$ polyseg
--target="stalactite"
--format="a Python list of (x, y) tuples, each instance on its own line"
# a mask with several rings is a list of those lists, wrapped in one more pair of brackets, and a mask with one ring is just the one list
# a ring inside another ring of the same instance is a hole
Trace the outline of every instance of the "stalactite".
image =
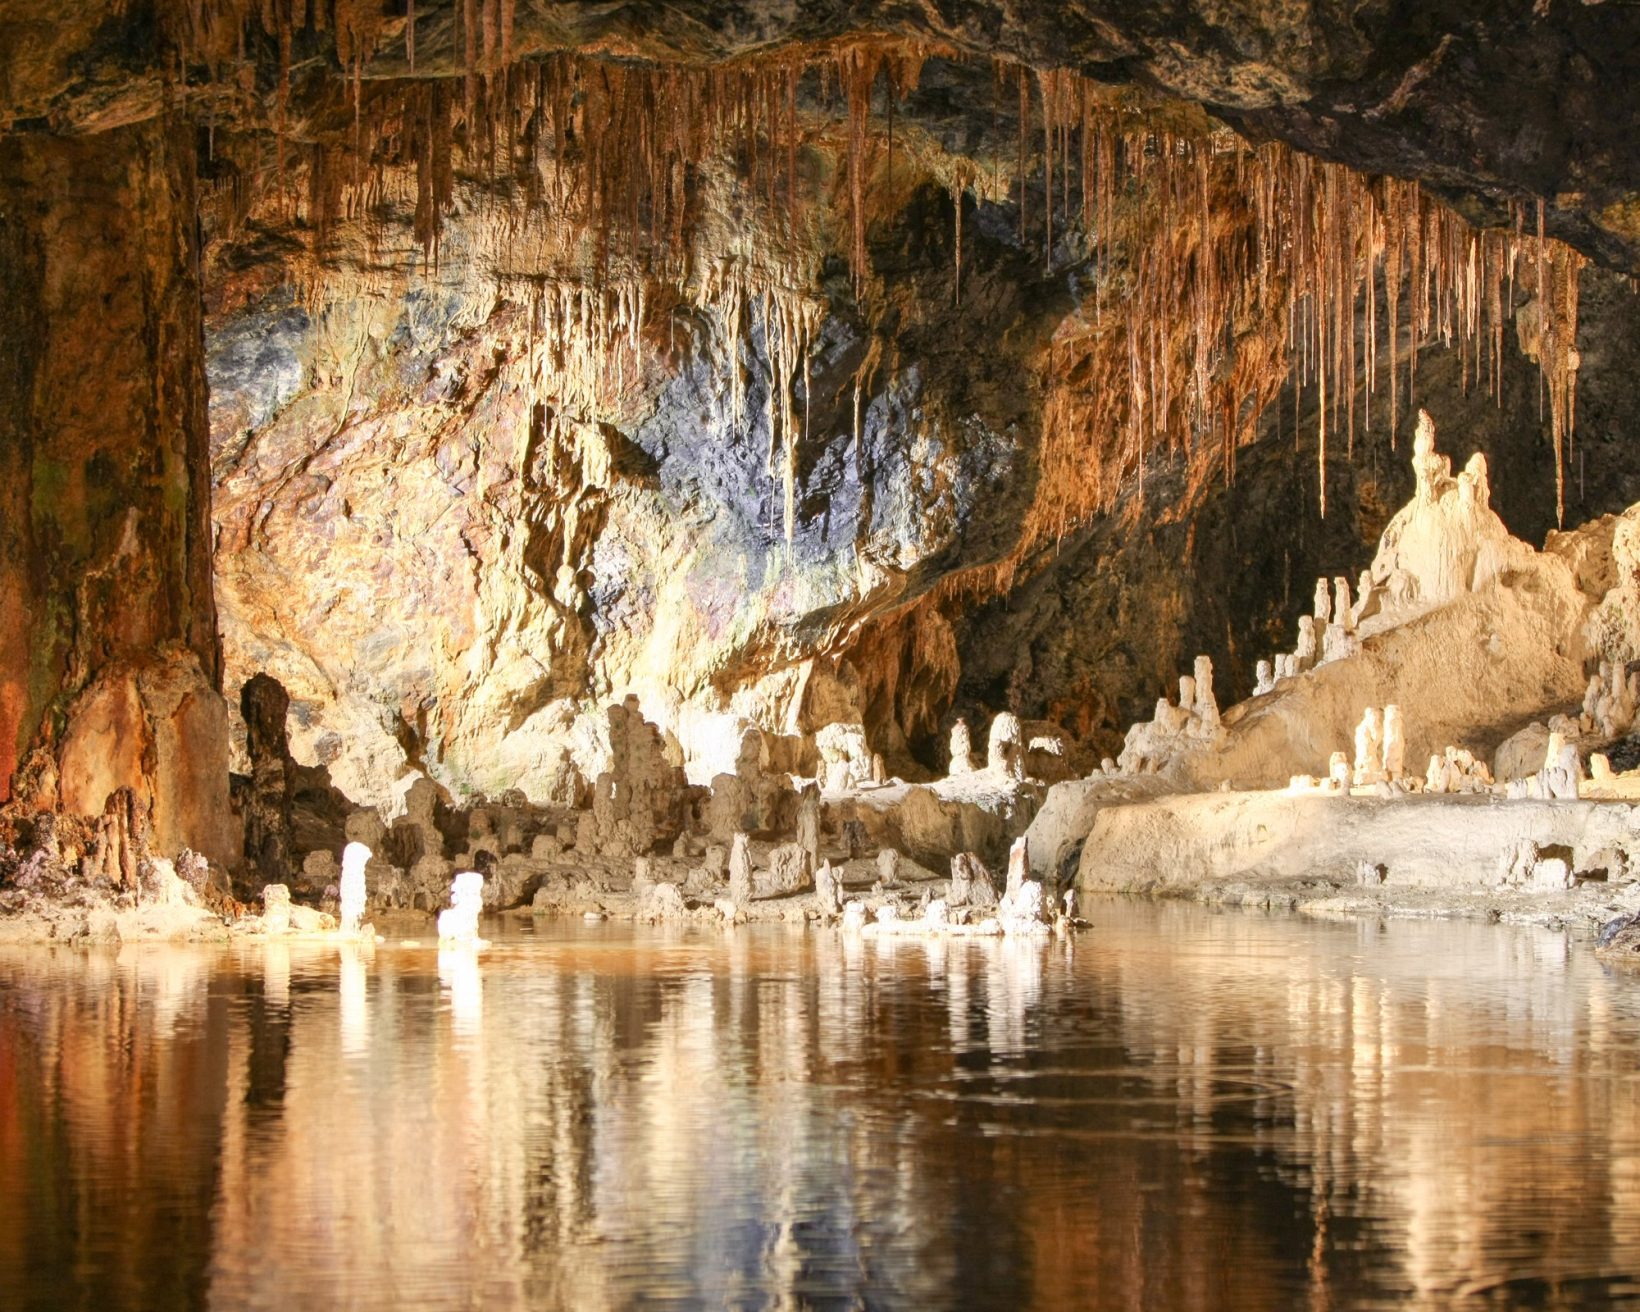
[[(1383, 344), (1391, 442), (1405, 410), (1415, 405), (1419, 350), (1434, 336), (1458, 348), (1464, 375), (1500, 390), (1504, 318), (1515, 311), (1514, 265), (1524, 257), (1520, 293), (1533, 296), (1546, 416), (1556, 448), (1558, 504), (1575, 427), (1577, 258), (1517, 217), (1513, 232), (1479, 234), (1413, 183), (1364, 177), (1276, 145), (1251, 146), (1195, 111), (1166, 112), (1063, 71), (997, 67), (998, 94), (1018, 93), (1016, 176), (959, 159), (931, 172), (954, 200), (954, 304), (962, 303), (965, 198), (1018, 196), (1021, 243), (1028, 237), (1036, 86), (1040, 102), (1043, 235), (1047, 263), (1073, 239), (1094, 285), (1090, 316), (1071, 325), (1059, 350), (1092, 399), (1048, 408), (1072, 454), (1044, 488), (1041, 521), (1026, 537), (1038, 544), (1115, 500), (1127, 479), (1144, 480), (1155, 457), (1183, 462), (1192, 490), (1234, 470), (1236, 452), (1285, 377), (1316, 390), (1316, 494), (1324, 509), (1327, 461), (1371, 428)], [(818, 263), (829, 251), (847, 256), (857, 300), (871, 279), (867, 238), (875, 199), (871, 100), (881, 79), (891, 108), (915, 90), (928, 49), (912, 43), (858, 40), (710, 67), (650, 65), (562, 54), (512, 67), (515, 0), (464, 0), (456, 9), (458, 79), (392, 82), (363, 75), (388, 27), (375, 0), (339, 0), (315, 11), (331, 31), (352, 104), (354, 132), (296, 152), (316, 248), (322, 254), (341, 216), (367, 219), (386, 207), (401, 174), (414, 186), (413, 229), (427, 262), (438, 267), (442, 218), (455, 201), (457, 159), (498, 229), (516, 235), (524, 221), (506, 214), (521, 195), (555, 232), (551, 280), (583, 289), (543, 319), (548, 356), (589, 374), (569, 389), (592, 399), (640, 369), (646, 305), (684, 300), (715, 311), (727, 362), (730, 425), (744, 433), (746, 385), (739, 359), (749, 305), (764, 315), (770, 377), (770, 473), (784, 481), (788, 537), (793, 530), (795, 472), (805, 427), (790, 409), (818, 322)], [(201, 5), (189, 48), (206, 68), (228, 68), (254, 11)], [(805, 142), (846, 154), (846, 196), (802, 195), (798, 152)], [(809, 75), (845, 98), (841, 140), (820, 109), (800, 109), (799, 80)], [(615, 351), (603, 371), (565, 351), (560, 325), (586, 324), (594, 351)], [(715, 187), (764, 248), (740, 248), (704, 198)], [(258, 19), (280, 36), (282, 55), (299, 23), (286, 0), (270, 0)], [(406, 58), (413, 58), (415, 9), (406, 9)], [(223, 205), (242, 216), (251, 208), (242, 196)], [(654, 303), (621, 289), (658, 288)]]
[(872, 92), (882, 58), (880, 50), (875, 45), (863, 44), (850, 47), (842, 56), (839, 73), (846, 97), (848, 122), (847, 139), (849, 188), (853, 238), (850, 258), (857, 297), (867, 273), (866, 224), (866, 174), (868, 169), (869, 119)]

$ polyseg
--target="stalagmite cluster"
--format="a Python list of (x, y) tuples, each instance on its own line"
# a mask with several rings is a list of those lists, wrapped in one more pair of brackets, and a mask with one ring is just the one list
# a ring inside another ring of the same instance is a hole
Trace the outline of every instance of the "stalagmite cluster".
[(1160, 773), (1169, 766), (1177, 753), (1211, 746), (1221, 734), (1220, 714), (1213, 688), (1213, 672), (1210, 657), (1197, 656), (1193, 675), (1180, 676), (1178, 705), (1164, 697), (1158, 701), (1153, 720), (1133, 726), (1128, 733), (1121, 753), (1114, 763), (1122, 774)]

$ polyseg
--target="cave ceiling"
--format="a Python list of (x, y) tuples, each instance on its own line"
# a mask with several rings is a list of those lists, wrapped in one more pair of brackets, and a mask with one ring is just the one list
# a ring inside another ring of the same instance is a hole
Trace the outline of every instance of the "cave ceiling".
[(1365, 171), (1419, 178), (1479, 222), (1507, 222), (1511, 203), (1542, 197), (1548, 230), (1605, 263), (1631, 271), (1640, 264), (1640, 165), (1630, 128), (1640, 115), (1640, 86), (1630, 74), (1640, 25), (1627, 3), (1557, 0), (1501, 4), (1488, 0), (1186, 2), (1030, 3), (662, 3), (543, 4), (525, 0), (425, 0), (387, 5), (326, 0), (309, 10), (302, 0), (91, 3), (65, 7), (43, 0), (11, 0), (0, 8), (0, 120), (16, 128), (91, 130), (161, 112), (180, 97), (195, 102), (201, 117), (259, 115), (271, 124), (283, 65), (291, 74), (290, 122), (298, 125), (331, 78), (310, 76), (317, 69), (375, 79), (460, 77), (476, 60), (527, 60), (560, 51), (595, 52), (630, 60), (681, 61), (766, 60), (844, 39), (894, 35), (964, 56), (1073, 70), (1101, 82), (1134, 85), (1200, 105), (1253, 138), (1273, 138)]

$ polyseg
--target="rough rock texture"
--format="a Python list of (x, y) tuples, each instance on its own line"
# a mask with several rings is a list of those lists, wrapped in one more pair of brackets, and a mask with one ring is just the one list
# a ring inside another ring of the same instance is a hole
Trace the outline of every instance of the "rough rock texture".
[(129, 786), (152, 815), (152, 842), (166, 856), (191, 846), (223, 864), (238, 859), (227, 795), (227, 709), (222, 699), (211, 580), (207, 441), (192, 139), (185, 125), (158, 119), (90, 137), (0, 136), (0, 263), (6, 294), (0, 298), (0, 696), (0, 799), (100, 816), (110, 792)]
[(244, 830), (244, 855), (262, 881), (279, 887), (293, 875), (292, 820), (296, 766), (290, 755), (285, 723), (290, 700), (282, 687), (267, 675), (256, 675), (246, 681), (240, 692), (241, 717), (245, 725), (250, 775), (239, 806)]

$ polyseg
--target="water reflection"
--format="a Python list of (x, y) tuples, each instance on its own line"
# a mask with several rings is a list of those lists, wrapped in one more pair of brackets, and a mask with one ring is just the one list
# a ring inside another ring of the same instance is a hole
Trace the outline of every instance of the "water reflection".
[(437, 1306), (1092, 1306), (1447, 1305), (1465, 1298), (1566, 1307), (1627, 1292), (1640, 1243), (1640, 988), (1549, 933), (1442, 923), (1357, 926), (1110, 904), (1081, 943), (868, 941), (767, 930), (707, 934), (572, 927), (502, 938), (486, 953), (283, 944), (232, 951), (13, 949), (0, 954), (0, 1280), (10, 1305)]

